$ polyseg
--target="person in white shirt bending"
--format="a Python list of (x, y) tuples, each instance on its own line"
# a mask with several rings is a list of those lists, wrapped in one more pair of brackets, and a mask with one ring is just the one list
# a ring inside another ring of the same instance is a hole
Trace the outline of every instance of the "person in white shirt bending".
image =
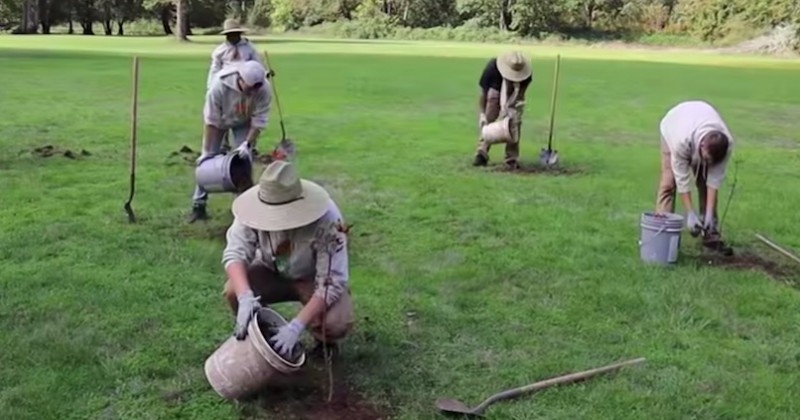
[[(705, 101), (686, 101), (673, 106), (660, 122), (661, 144), (661, 177), (657, 196), (656, 213), (674, 212), (676, 190), (686, 214), (686, 225), (694, 237), (703, 232), (703, 245), (728, 254), (732, 252), (723, 242), (717, 228), (718, 218), (717, 214), (718, 192), (725, 178), (727, 165), (733, 150), (733, 138), (726, 124), (716, 109)], [(695, 212), (691, 196), (691, 179), (693, 175), (698, 190), (699, 212)]]

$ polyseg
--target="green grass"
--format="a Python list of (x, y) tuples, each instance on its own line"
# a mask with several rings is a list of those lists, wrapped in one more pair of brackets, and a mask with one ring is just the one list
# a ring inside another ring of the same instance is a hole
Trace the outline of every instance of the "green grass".
[[(785, 246), (800, 249), (798, 224), (798, 62), (681, 53), (545, 48), (528, 50), (537, 54), (521, 153), (530, 162), (545, 143), (553, 52), (563, 53), (556, 144), (565, 165), (585, 171), (569, 177), (508, 175), (470, 168), (476, 133), (476, 79), (487, 57), (502, 47), (435, 43), (275, 42), (269, 44), (289, 133), (298, 144), (300, 173), (327, 186), (354, 228), (351, 246), (351, 282), (359, 321), (340, 362), (354, 388), (399, 419), (435, 419), (434, 398), (449, 395), (474, 404), (497, 391), (552, 376), (640, 356), (649, 360), (639, 368), (491, 407), (492, 419), (799, 418), (800, 298), (796, 290), (759, 272), (694, 266), (697, 245), (686, 235), (680, 267), (668, 270), (642, 266), (638, 258), (638, 215), (653, 206), (658, 175), (658, 121), (669, 105), (686, 98), (705, 98), (719, 106), (736, 137), (740, 181), (724, 226), (729, 239), (739, 248), (750, 248), (782, 261), (754, 243), (753, 232), (762, 232)], [(226, 227), (230, 196), (211, 196), (211, 211), (216, 218), (206, 226), (183, 224), (193, 184), (191, 168), (167, 157), (182, 146), (198, 147), (207, 56), (216, 38), (182, 47), (166, 39), (0, 36), (0, 256), (0, 412), (8, 419), (105, 418), (135, 419), (268, 417), (269, 408), (224, 402), (206, 385), (202, 362), (231, 332), (233, 320), (221, 299), (223, 242), (214, 235)], [(129, 53), (141, 53), (137, 195), (132, 205), (142, 222), (129, 226), (121, 207), (127, 197), (130, 61)], [(23, 152), (46, 144), (93, 153), (84, 159), (39, 158)], [(276, 112), (261, 144), (271, 143), (279, 137)]]

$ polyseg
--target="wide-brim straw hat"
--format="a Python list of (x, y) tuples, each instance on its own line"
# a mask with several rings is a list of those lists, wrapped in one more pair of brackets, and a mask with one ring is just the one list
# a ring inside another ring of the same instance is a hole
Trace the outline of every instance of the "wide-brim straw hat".
[(248, 32), (246, 28), (242, 27), (238, 20), (234, 19), (226, 19), (223, 25), (223, 29), (219, 34), (238, 33), (243, 33)]
[(510, 51), (512, 52), (505, 53), (497, 57), (497, 67), (503, 78), (507, 79), (513, 82), (520, 82), (526, 79), (532, 75), (532, 70), (528, 59), (521, 53), (517, 51)]
[(257, 185), (247, 190), (234, 200), (232, 210), (235, 218), (241, 223), (253, 229), (268, 231), (281, 231), (293, 229), (308, 225), (321, 218), (328, 209), (330, 197), (326, 190), (314, 182), (299, 178), (292, 163), (284, 161), (275, 161), (268, 166), (262, 174)]

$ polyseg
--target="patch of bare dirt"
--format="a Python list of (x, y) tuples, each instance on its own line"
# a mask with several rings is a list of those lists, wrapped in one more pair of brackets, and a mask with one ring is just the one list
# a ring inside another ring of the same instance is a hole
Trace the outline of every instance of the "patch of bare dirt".
[(46, 158), (54, 156), (62, 156), (73, 160), (85, 157), (91, 156), (90, 152), (84, 149), (77, 151), (73, 151), (69, 149), (64, 149), (60, 147), (52, 145), (40, 146), (29, 151), (23, 150), (20, 154), (29, 152), (34, 156), (42, 158)]
[[(334, 391), (331, 401), (327, 402), (328, 388), (327, 373), (322, 360), (314, 359), (308, 361), (306, 366), (302, 373), (288, 377), (281, 378), (281, 382), (267, 389), (258, 396), (251, 400), (251, 407), (249, 411), (256, 408), (283, 420), (376, 420), (389, 418), (380, 409), (366, 400), (345, 381), (341, 361), (334, 361)], [(241, 413), (247, 416), (257, 413)]]
[(200, 157), (200, 152), (196, 152), (188, 146), (184, 145), (178, 151), (174, 151), (169, 154), (167, 159), (168, 159), (167, 165), (173, 165), (178, 163), (182, 163), (193, 166), (196, 164), (196, 160)]
[(502, 164), (495, 165), (490, 167), (490, 171), (497, 172), (510, 173), (524, 175), (542, 175), (561, 176), (576, 175), (584, 172), (581, 168), (558, 165), (549, 166), (536, 163), (520, 163), (517, 168), (509, 168)]
[(697, 256), (695, 262), (699, 266), (710, 266), (719, 267), (724, 269), (739, 270), (760, 271), (777, 280), (787, 280), (798, 275), (798, 271), (789, 268), (779, 263), (768, 259), (749, 250), (737, 250), (734, 255), (727, 256), (717, 253), (706, 251)]

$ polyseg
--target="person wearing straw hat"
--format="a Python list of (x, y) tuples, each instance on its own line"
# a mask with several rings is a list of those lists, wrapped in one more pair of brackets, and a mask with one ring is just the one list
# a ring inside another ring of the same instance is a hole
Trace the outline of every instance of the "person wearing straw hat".
[[(262, 131), (268, 124), (272, 96), (268, 80), (265, 79), (266, 70), (258, 61), (246, 61), (239, 63), (235, 63), (222, 70), (215, 79), (207, 93), (203, 111), (204, 125), (202, 152), (196, 162), (198, 166), (208, 159), (220, 154), (223, 135), (229, 131), (233, 134), (235, 151), (240, 157), (253, 160), (252, 152)], [(208, 219), (206, 208), (208, 194), (201, 186), (196, 184), (192, 199), (192, 211), (189, 217), (189, 222)]]
[[(670, 108), (660, 123), (661, 145), (661, 173), (656, 202), (656, 212), (661, 214), (674, 212), (676, 191), (686, 212), (686, 225), (692, 235), (697, 236), (702, 232), (702, 242), (705, 247), (721, 251), (726, 255), (733, 251), (725, 245), (717, 228), (718, 219), (717, 214), (718, 192), (725, 178), (727, 164), (733, 151), (733, 136), (717, 110), (705, 101), (694, 100), (681, 102)], [(694, 176), (699, 198), (699, 216), (694, 210), (691, 197), (691, 177)]]
[[(524, 109), (525, 94), (532, 80), (532, 70), (528, 59), (520, 51), (510, 51), (489, 60), (484, 69), (479, 80), (480, 93), (478, 106), (479, 114), (479, 131), (485, 125), (495, 121), (501, 120), (506, 117), (511, 117), (511, 128), (512, 138), (506, 142), (505, 151), (505, 165), (510, 168), (518, 168), (519, 145), (522, 113)], [(485, 140), (480, 136), (473, 164), (477, 166), (486, 166), (488, 162), (491, 143)]]
[[(262, 59), (248, 39), (242, 36), (247, 30), (241, 26), (238, 20), (234, 19), (226, 19), (223, 25), (223, 30), (220, 34), (225, 35), (226, 40), (212, 51), (211, 56), (211, 62), (207, 79), (207, 89), (211, 86), (214, 76), (225, 67), (235, 62), (254, 60), (264, 65)], [(267, 75), (270, 77), (275, 73), (268, 71)]]
[[(287, 161), (279, 160), (267, 165), (257, 184), (235, 199), (232, 206), (234, 221), (227, 231), (222, 260), (227, 276), (223, 293), (236, 317), (233, 335), (240, 340), (246, 337), (248, 324), (257, 310), (263, 306), (279, 302), (298, 301), (303, 305), (299, 312), (269, 340), (277, 351), (284, 355), (288, 354), (298, 342), (303, 331), (308, 329), (321, 347), (322, 342), (335, 346), (335, 342), (345, 337), (353, 326), (354, 318), (349, 286), (347, 235), (340, 210), (324, 188), (313, 182), (299, 178), (293, 164)], [(320, 249), (321, 242), (334, 243), (333, 249)]]

